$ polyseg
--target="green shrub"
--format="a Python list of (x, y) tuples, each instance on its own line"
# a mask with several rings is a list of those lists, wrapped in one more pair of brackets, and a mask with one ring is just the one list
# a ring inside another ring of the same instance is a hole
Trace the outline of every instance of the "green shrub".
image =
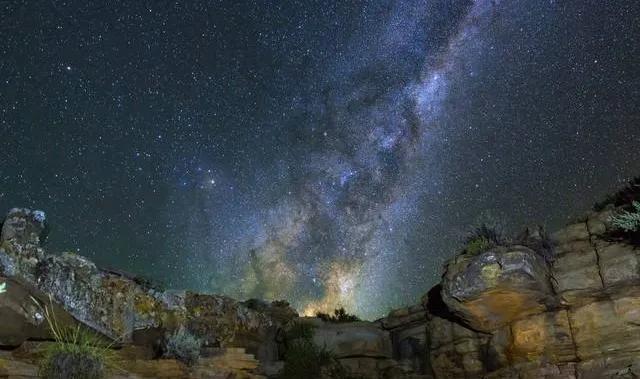
[(318, 312), (317, 311), (316, 316), (326, 322), (339, 323), (355, 322), (360, 320), (356, 315), (348, 314), (344, 308), (334, 309), (334, 314), (332, 315), (326, 313)]
[(503, 234), (497, 227), (486, 224), (482, 224), (476, 228), (464, 239), (465, 246), (464, 248), (467, 253), (474, 254), (480, 254), (496, 246), (507, 244), (507, 240), (503, 235)]
[(188, 331), (183, 327), (173, 333), (166, 336), (164, 347), (164, 356), (168, 358), (174, 358), (188, 365), (191, 365), (197, 362), (200, 356), (202, 341)]
[(105, 378), (105, 367), (104, 358), (98, 355), (95, 355), (90, 352), (81, 350), (73, 351), (63, 348), (59, 345), (57, 345), (49, 351), (41, 363), (39, 369), (39, 375), (44, 378), (49, 379), (101, 379)]
[(466, 248), (465, 246), (465, 251), (473, 255), (482, 253), (488, 250), (493, 247), (493, 244), (487, 239), (483, 237), (477, 237), (477, 238), (467, 241)]
[(313, 325), (297, 322), (296, 321), (287, 332), (285, 341), (284, 366), (277, 379), (318, 379), (322, 378), (341, 379), (362, 379), (358, 377), (352, 376), (348, 370), (340, 364), (331, 351), (324, 347), (320, 347), (313, 343), (313, 338), (315, 329)]
[(113, 362), (113, 353), (111, 349), (111, 344), (105, 344), (101, 337), (95, 333), (79, 325), (72, 327), (63, 326), (59, 324), (51, 307), (43, 307), (34, 299), (36, 303), (42, 310), (55, 342), (47, 347), (44, 355), (39, 364), (39, 376), (48, 379), (103, 379), (106, 375), (107, 366), (111, 366)]
[(634, 210), (633, 212), (625, 211), (611, 217), (610, 221), (614, 228), (627, 232), (635, 232), (640, 230), (640, 202), (634, 200), (632, 203)]
[(321, 378), (321, 374), (324, 367), (332, 363), (333, 359), (332, 355), (326, 349), (317, 347), (311, 340), (303, 339), (297, 339), (288, 344), (284, 357), (284, 366), (279, 379), (301, 379), (299, 378), (312, 379)]

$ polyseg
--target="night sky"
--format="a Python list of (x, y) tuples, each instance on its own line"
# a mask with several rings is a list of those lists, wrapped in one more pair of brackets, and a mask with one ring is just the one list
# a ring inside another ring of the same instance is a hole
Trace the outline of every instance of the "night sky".
[(366, 318), (379, 317), (391, 308), (413, 303), (439, 280), (443, 262), (456, 252), (471, 224), (494, 219), (510, 232), (538, 222), (553, 230), (590, 209), (594, 202), (640, 173), (640, 1), (455, 0), (302, 2), (232, 1), (142, 1), (112, 2), (52, 1), (0, 1), (0, 213), (16, 206), (44, 209), (53, 230), (47, 244), (49, 251), (76, 251), (104, 267), (113, 267), (159, 280), (174, 288), (223, 293), (236, 298), (288, 299), (300, 312), (332, 309), (339, 305)]

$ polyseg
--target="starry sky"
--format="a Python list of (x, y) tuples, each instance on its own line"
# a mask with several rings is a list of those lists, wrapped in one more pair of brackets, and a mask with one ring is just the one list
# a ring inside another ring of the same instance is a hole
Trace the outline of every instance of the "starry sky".
[(589, 209), (594, 202), (640, 173), (638, 150), (640, 139), (640, 4), (636, 1), (427, 0), (417, 1), (132, 1), (126, 2), (2, 0), (0, 10), (0, 212), (19, 205), (46, 211), (52, 230), (47, 246), (50, 251), (76, 251), (104, 267), (114, 267), (158, 280), (173, 288), (222, 293), (238, 298), (288, 299), (302, 314), (342, 307), (370, 320), (393, 308), (413, 303), (439, 280), (443, 262), (456, 252), (471, 224), (495, 219), (509, 232), (537, 222), (555, 229)]

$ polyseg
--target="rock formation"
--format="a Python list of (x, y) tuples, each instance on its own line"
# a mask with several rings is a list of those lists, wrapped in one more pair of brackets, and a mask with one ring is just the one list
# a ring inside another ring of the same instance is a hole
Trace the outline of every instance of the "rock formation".
[[(122, 343), (118, 351), (123, 371), (113, 373), (112, 378), (256, 378), (275, 375), (282, 364), (283, 330), (294, 321), (314, 325), (314, 342), (333, 351), (336, 358), (354, 374), (373, 379), (482, 378), (561, 378), (588, 379), (640, 377), (640, 248), (623, 239), (611, 238), (609, 220), (614, 208), (594, 213), (552, 234), (548, 241), (538, 229), (529, 229), (514, 241), (479, 252), (459, 254), (446, 263), (441, 283), (430, 290), (419, 304), (392, 311), (387, 317), (373, 322), (331, 323), (315, 318), (300, 318), (286, 303), (252, 300), (244, 303), (219, 295), (154, 290), (122, 272), (102, 270), (85, 258), (71, 253), (48, 255), (39, 244), (46, 229), (44, 213), (25, 209), (12, 209), (3, 224), (0, 251), (0, 283), (7, 282), (7, 291), (0, 296), (0, 377), (38, 377), (34, 363), (50, 337), (37, 303), (46, 304), (51, 296), (53, 308), (64, 324), (80, 323)], [(165, 332), (184, 327), (205, 341), (204, 355), (191, 369), (172, 359), (158, 359), (153, 347)]]
[(425, 316), (421, 318), (421, 312), (412, 312), (418, 317), (404, 320), (411, 312), (392, 312), (383, 322), (383, 326), (392, 330), (403, 330), (403, 325), (413, 325), (411, 333), (399, 334), (394, 343), (397, 358), (420, 361), (420, 356), (408, 355), (400, 346), (410, 346), (412, 340), (421, 347), (413, 350), (419, 355), (424, 347), (422, 372), (436, 378), (570, 378), (592, 379), (640, 377), (640, 249), (623, 240), (613, 240), (608, 237), (609, 228), (608, 221), (614, 209), (590, 214), (583, 220), (566, 227), (551, 235), (552, 259), (542, 252), (517, 244), (496, 247), (477, 255), (462, 254), (451, 259), (446, 265), (442, 283), (430, 291), (424, 302)]

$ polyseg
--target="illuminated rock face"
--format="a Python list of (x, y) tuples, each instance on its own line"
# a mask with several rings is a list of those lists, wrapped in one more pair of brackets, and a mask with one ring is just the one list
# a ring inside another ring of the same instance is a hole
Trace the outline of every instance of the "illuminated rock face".
[[(448, 264), (443, 278), (441, 296), (433, 295), (427, 301), (426, 329), (428, 337), (426, 360), (435, 378), (575, 378), (588, 379), (640, 377), (640, 259), (640, 248), (607, 237), (607, 219), (611, 215), (610, 211), (591, 214), (584, 221), (572, 224), (552, 235), (554, 258), (548, 261), (526, 248), (500, 248), (472, 257), (459, 256)], [(429, 309), (429, 305), (439, 301), (446, 306), (445, 310)], [(508, 256), (520, 264), (508, 263)]]
[[(461, 254), (447, 263), (442, 281), (424, 297), (422, 304), (394, 311), (381, 321), (381, 326), (390, 332), (393, 344), (393, 358), (412, 371), (430, 378), (516, 378), (577, 379), (640, 378), (640, 249), (623, 240), (612, 239), (608, 232), (608, 219), (615, 210), (610, 209), (602, 212), (589, 214), (584, 220), (567, 226), (552, 235), (550, 240), (527, 240), (527, 246), (515, 245), (500, 247), (475, 255)], [(540, 246), (550, 246), (554, 254), (540, 250)]]
[(549, 267), (544, 257), (529, 248), (518, 245), (506, 247), (500, 246), (477, 255), (465, 254), (456, 257), (447, 264), (443, 282), (443, 299), (449, 308), (460, 316), (472, 328), (479, 331), (490, 331), (530, 314), (540, 313), (555, 303), (551, 284)]

